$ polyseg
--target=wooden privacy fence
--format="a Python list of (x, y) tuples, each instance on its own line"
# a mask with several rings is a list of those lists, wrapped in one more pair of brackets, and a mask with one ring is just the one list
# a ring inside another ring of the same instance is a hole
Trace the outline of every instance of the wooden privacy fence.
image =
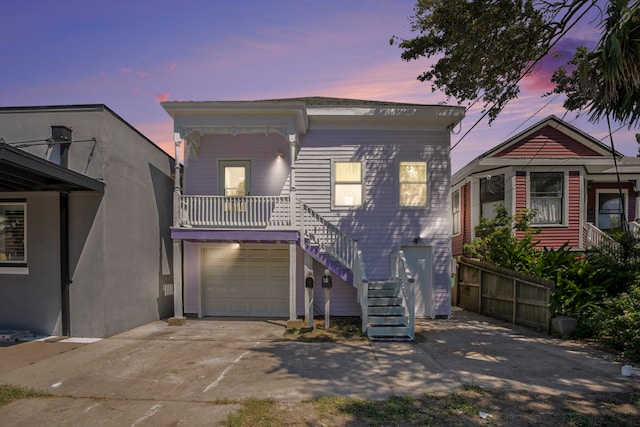
[(555, 286), (553, 281), (522, 274), (503, 268), (483, 263), (469, 258), (461, 257), (458, 261), (456, 281), (456, 289), (458, 306), (470, 311), (524, 325), (549, 332), (551, 313), (549, 309), (551, 294)]

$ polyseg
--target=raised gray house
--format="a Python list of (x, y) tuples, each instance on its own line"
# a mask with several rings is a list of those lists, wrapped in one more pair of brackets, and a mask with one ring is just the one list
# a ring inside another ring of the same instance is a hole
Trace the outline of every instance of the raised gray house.
[[(330, 315), (362, 315), (363, 330), (373, 337), (413, 337), (413, 317), (448, 317), (450, 313), (450, 131), (464, 116), (464, 108), (317, 97), (260, 101), (164, 102), (163, 107), (173, 119), (177, 154), (185, 144), (184, 183), (176, 180), (174, 223), (171, 231), (176, 255), (183, 251), (184, 263), (175, 266), (184, 270), (184, 305), (176, 305), (176, 315), (205, 316), (250, 316), (298, 318), (304, 314), (312, 297), (316, 313), (322, 313), (326, 307), (322, 282), (328, 269), (332, 281)], [(312, 294), (304, 288), (309, 276), (316, 279)]]
[(145, 323), (173, 315), (173, 284), (170, 231), (174, 160), (106, 106), (94, 105), (0, 108), (0, 329), (27, 330), (37, 334), (89, 337), (106, 337)]

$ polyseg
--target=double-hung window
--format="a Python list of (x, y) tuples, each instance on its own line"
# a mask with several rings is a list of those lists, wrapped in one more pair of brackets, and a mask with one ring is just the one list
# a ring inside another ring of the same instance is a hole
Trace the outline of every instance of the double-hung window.
[(460, 234), (460, 191), (459, 189), (452, 192), (452, 235), (456, 235)]
[(504, 206), (505, 192), (505, 185), (504, 174), (486, 177), (480, 179), (480, 216), (489, 220), (495, 219), (496, 215), (496, 203)]
[(358, 161), (335, 161), (333, 164), (333, 207), (358, 207), (362, 205), (363, 195), (363, 169), (362, 162)]
[(22, 264), (26, 263), (26, 203), (14, 202), (6, 202), (0, 201), (0, 267), (3, 265), (19, 263)]
[(399, 205), (402, 207), (423, 207), (427, 206), (427, 163), (423, 161), (404, 161), (399, 163)]
[(530, 209), (536, 213), (531, 224), (543, 225), (550, 224), (563, 224), (564, 190), (564, 172), (530, 172)]

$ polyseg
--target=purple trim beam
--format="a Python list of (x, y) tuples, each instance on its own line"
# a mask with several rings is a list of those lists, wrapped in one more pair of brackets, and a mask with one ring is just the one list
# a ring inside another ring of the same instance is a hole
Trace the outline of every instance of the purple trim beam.
[(171, 238), (188, 241), (201, 242), (293, 242), (291, 241), (299, 242), (299, 236), (298, 231), (294, 230), (218, 230), (191, 228), (171, 228)]

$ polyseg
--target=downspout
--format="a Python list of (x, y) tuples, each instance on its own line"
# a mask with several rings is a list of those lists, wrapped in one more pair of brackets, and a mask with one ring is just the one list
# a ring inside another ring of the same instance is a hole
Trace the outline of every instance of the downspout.
[[(69, 262), (70, 258), (69, 251), (69, 196), (68, 192), (59, 192), (59, 211), (60, 273), (61, 299), (61, 318), (62, 336), (71, 336), (70, 301), (70, 271)], [(59, 144), (59, 165), (68, 169), (68, 156), (70, 145), (72, 141), (72, 129), (63, 125), (55, 125), (51, 127), (51, 138), (55, 143)]]

